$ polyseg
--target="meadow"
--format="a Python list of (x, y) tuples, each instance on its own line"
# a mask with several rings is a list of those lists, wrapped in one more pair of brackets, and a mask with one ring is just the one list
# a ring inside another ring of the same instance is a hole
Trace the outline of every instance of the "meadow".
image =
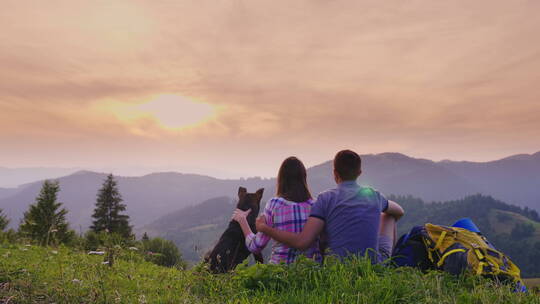
[(234, 273), (219, 275), (208, 274), (203, 265), (198, 265), (189, 270), (159, 266), (145, 261), (135, 248), (118, 249), (113, 267), (103, 263), (103, 256), (90, 255), (74, 248), (61, 246), (56, 248), (6, 243), (0, 246), (0, 303), (540, 303), (540, 297), (533, 292), (525, 294), (513, 293), (510, 286), (498, 285), (489, 280), (476, 277), (457, 278), (441, 272), (422, 273), (417, 270), (408, 268), (395, 269), (378, 265), (373, 265), (364, 259), (355, 259), (342, 263), (329, 259), (323, 267), (305, 259), (289, 267), (276, 265), (241, 265)]

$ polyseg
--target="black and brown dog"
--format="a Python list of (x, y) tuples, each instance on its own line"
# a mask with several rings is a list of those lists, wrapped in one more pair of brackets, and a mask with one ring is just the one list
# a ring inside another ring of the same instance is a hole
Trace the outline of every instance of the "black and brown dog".
[[(245, 238), (240, 226), (236, 221), (231, 220), (227, 228), (220, 238), (214, 249), (209, 252), (205, 257), (205, 262), (209, 264), (210, 270), (215, 273), (224, 273), (234, 269), (239, 264), (243, 262), (251, 253), (245, 245)], [(247, 220), (253, 232), (256, 233), (255, 225), (255, 221), (260, 209), (260, 203), (264, 191), (261, 187), (256, 193), (247, 193), (246, 188), (240, 187), (238, 191), (238, 201), (237, 208), (245, 211), (251, 209), (251, 211), (247, 218)], [(253, 254), (256, 262), (263, 263), (263, 258), (261, 254)]]

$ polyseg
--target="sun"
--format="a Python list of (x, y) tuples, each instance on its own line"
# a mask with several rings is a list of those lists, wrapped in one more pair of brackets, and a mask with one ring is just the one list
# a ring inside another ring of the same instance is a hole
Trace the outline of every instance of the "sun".
[(198, 102), (182, 96), (173, 94), (162, 94), (146, 102), (137, 104), (129, 104), (117, 102), (107, 102), (101, 104), (101, 108), (106, 110), (107, 112), (112, 113), (120, 120), (130, 125), (136, 125), (143, 121), (155, 121), (161, 128), (175, 131), (199, 125), (212, 119), (216, 114), (217, 108), (209, 104)]
[(164, 127), (172, 129), (179, 129), (192, 126), (198, 124), (207, 120), (215, 114), (215, 110), (211, 105), (194, 101), (178, 95), (167, 94), (165, 95), (161, 95), (149, 102), (134, 106), (133, 110), (142, 114), (146, 114), (152, 116)]

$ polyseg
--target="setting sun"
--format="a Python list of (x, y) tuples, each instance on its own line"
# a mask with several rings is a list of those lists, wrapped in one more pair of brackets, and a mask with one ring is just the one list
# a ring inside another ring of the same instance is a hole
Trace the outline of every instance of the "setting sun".
[(134, 107), (134, 110), (153, 116), (163, 127), (175, 129), (183, 128), (195, 125), (208, 119), (214, 114), (215, 110), (211, 105), (193, 101), (181, 96), (175, 95), (162, 95), (157, 98), (149, 102)]
[(113, 102), (105, 102), (100, 107), (106, 111), (113, 114), (120, 120), (126, 123), (131, 124), (142, 121), (146, 121), (150, 120), (158, 123), (160, 127), (167, 129), (177, 130), (197, 125), (206, 121), (215, 115), (216, 108), (208, 104), (193, 101), (182, 96), (171, 94), (163, 94), (147, 102), (133, 105), (129, 104)]

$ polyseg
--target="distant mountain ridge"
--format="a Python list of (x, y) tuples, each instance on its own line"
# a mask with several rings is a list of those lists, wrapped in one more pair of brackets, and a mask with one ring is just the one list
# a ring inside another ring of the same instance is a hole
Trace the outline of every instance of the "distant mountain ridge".
[[(208, 199), (226, 194), (236, 193), (239, 183), (251, 189), (258, 187), (267, 187), (269, 180), (254, 178), (239, 180), (222, 180), (202, 175), (174, 173), (154, 173), (140, 177), (117, 177), (120, 191), (127, 205), (127, 212), (131, 219), (132, 224), (137, 227), (146, 224), (167, 213), (184, 207), (196, 204)], [(86, 230), (91, 223), (91, 215), (95, 206), (96, 194), (107, 174), (88, 171), (81, 171), (57, 179), (60, 183), (59, 199), (69, 211), (67, 216), (72, 228), (76, 230)], [(17, 225), (23, 213), (34, 200), (41, 188), (41, 181), (18, 187), (11, 195), (0, 199), (0, 206), (12, 220), (11, 225)]]
[[(516, 156), (512, 156), (499, 160), (487, 162), (444, 161), (436, 162), (430, 160), (413, 158), (399, 153), (389, 153), (362, 155), (362, 161), (363, 173), (359, 180), (362, 184), (371, 186), (386, 194), (411, 195), (419, 197), (427, 201), (443, 201), (456, 199), (463, 196), (480, 193), (493, 196), (506, 202), (520, 206), (527, 206), (531, 208), (540, 209), (540, 152), (531, 155), (523, 154)], [(329, 161), (309, 169), (310, 186), (316, 193), (333, 186), (333, 179), (325, 172), (331, 172), (333, 163)]]
[(11, 196), (13, 194), (18, 190), (15, 188), (0, 188), (0, 199)]
[[(71, 174), (75, 172), (80, 169), (72, 168), (53, 168), (45, 167), (23, 168), (10, 168), (0, 167), (0, 188), (16, 187), (20, 185), (48, 178), (54, 178), (64, 176)], [(2, 191), (0, 189), (0, 198), (2, 197), (1, 194)]]
[[(508, 203), (540, 210), (540, 152), (530, 155), (524, 154), (511, 156), (495, 161), (481, 163), (448, 161), (435, 162), (430, 160), (414, 158), (398, 153), (387, 153), (362, 155), (363, 173), (359, 182), (373, 187), (385, 194), (406, 195), (410, 194), (428, 201), (445, 201), (458, 199), (467, 195), (479, 193), (492, 196)], [(219, 179), (203, 175), (163, 172), (137, 177), (118, 177), (120, 190), (127, 205), (127, 211), (135, 227), (139, 228), (151, 223), (160, 217), (185, 207), (195, 205), (212, 198), (227, 196), (234, 197), (239, 186), (246, 186), (250, 191), (262, 187), (266, 188), (264, 200), (268, 199), (275, 191), (275, 179), (250, 178), (246, 179)], [(90, 225), (96, 194), (107, 174), (88, 171), (81, 171), (59, 178), (61, 188), (60, 199), (69, 211), (68, 218), (75, 230), (85, 230)], [(12, 220), (12, 225), (17, 225), (23, 213), (34, 200), (41, 186), (41, 182), (35, 182), (12, 189), (0, 189), (0, 206)], [(332, 162), (329, 161), (308, 169), (308, 182), (314, 195), (329, 188), (335, 187), (332, 171)]]

